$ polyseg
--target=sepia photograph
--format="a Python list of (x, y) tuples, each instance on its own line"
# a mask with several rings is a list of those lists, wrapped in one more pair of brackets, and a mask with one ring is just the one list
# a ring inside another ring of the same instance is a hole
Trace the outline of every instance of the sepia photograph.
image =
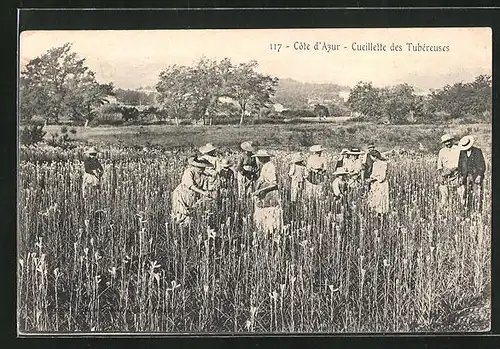
[(19, 33), (18, 77), (17, 328), (19, 335), (46, 334), (305, 334), (454, 333), (491, 331), (491, 298), (492, 29), (486, 27), (433, 27), (419, 28), (84, 30), (27, 30)]

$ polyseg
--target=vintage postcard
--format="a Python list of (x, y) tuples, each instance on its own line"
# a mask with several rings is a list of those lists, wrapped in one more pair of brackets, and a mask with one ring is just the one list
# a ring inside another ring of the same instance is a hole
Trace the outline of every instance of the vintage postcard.
[(24, 31), (19, 34), (19, 151), (17, 256), (18, 334), (78, 334), (121, 333), (174, 334), (365, 333), (480, 332), (490, 331), (491, 250), (492, 35), (491, 28), (464, 28), (127, 30)]

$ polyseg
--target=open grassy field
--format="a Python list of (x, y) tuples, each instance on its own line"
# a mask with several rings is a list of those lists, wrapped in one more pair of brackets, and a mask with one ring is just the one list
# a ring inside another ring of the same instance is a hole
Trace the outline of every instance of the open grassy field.
[[(414, 149), (419, 150), (419, 143), (423, 146), (424, 152), (435, 152), (440, 148), (439, 139), (443, 133), (450, 132), (457, 135), (472, 134), (477, 137), (479, 144), (486, 148), (491, 148), (491, 124), (447, 125), (380, 125), (369, 123), (335, 122), (330, 123), (283, 124), (269, 125), (221, 126), (146, 126), (100, 127), (90, 128), (76, 127), (77, 131), (75, 139), (92, 143), (142, 147), (146, 145), (183, 149), (195, 147), (210, 142), (223, 147), (229, 147), (237, 149), (243, 140), (254, 140), (263, 146), (274, 149), (285, 149), (289, 150), (298, 149), (318, 143), (322, 143), (325, 147), (339, 150), (345, 147), (363, 147), (369, 142), (375, 142), (380, 149), (385, 150), (395, 148)], [(49, 138), (51, 133), (59, 132), (60, 126), (47, 126), (46, 131)]]

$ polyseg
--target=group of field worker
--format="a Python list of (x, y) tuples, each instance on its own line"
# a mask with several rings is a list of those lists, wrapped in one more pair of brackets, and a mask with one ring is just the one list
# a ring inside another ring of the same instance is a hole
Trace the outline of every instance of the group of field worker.
[[(276, 166), (272, 160), (273, 156), (266, 150), (257, 148), (255, 143), (248, 141), (241, 144), (241, 153), (234, 167), (228, 159), (216, 157), (217, 147), (210, 143), (198, 148), (199, 154), (188, 159), (188, 166), (184, 171), (180, 183), (174, 190), (172, 196), (172, 216), (177, 223), (186, 224), (190, 222), (198, 204), (203, 201), (214, 200), (227, 189), (236, 188), (240, 199), (252, 198), (254, 202), (254, 223), (261, 232), (276, 232), (281, 230), (283, 216), (281, 198), (278, 186)], [(389, 211), (389, 190), (387, 178), (387, 162), (371, 143), (366, 154), (356, 148), (343, 150), (335, 159), (334, 172), (328, 173), (324, 153), (325, 149), (320, 145), (314, 145), (309, 148), (310, 155), (306, 158), (299, 153), (293, 154), (290, 160), (288, 175), (290, 179), (290, 198), (292, 206), (304, 199), (317, 202), (322, 200), (329, 191), (340, 210), (346, 203), (346, 196), (349, 188), (361, 188), (365, 182), (369, 184), (368, 199), (369, 206), (380, 215)]]
[[(278, 184), (276, 166), (272, 160), (273, 156), (266, 150), (257, 148), (256, 144), (250, 141), (241, 143), (241, 152), (235, 165), (226, 158), (220, 158), (217, 154), (217, 147), (210, 143), (198, 148), (199, 154), (188, 159), (188, 166), (183, 172), (180, 183), (172, 192), (172, 216), (177, 223), (185, 225), (190, 222), (200, 202), (214, 201), (227, 190), (237, 190), (239, 200), (253, 197), (254, 207), (254, 221), (257, 228), (263, 232), (280, 231), (282, 224), (282, 207)], [(324, 146), (314, 145), (309, 148), (309, 156), (305, 157), (300, 153), (292, 154), (289, 163), (288, 175), (290, 180), (290, 199), (292, 208), (305, 203), (320, 202), (328, 192), (334, 199), (337, 209), (342, 210), (347, 204), (347, 191), (365, 193), (368, 206), (371, 210), (381, 216), (389, 211), (389, 195), (388, 162), (373, 144), (369, 144), (366, 153), (357, 148), (344, 149), (334, 158), (333, 171), (328, 172)], [(486, 169), (484, 157), (480, 148), (474, 146), (475, 140), (473, 136), (465, 136), (457, 143), (455, 138), (448, 133), (440, 137), (443, 146), (438, 155), (437, 170), (440, 175), (439, 189), (440, 199), (439, 204), (441, 208), (448, 206), (453, 201), (457, 201), (469, 209), (482, 207), (484, 173)], [(97, 149), (91, 148), (86, 151), (87, 156), (84, 162), (83, 192), (84, 198), (89, 187), (97, 187), (104, 171), (97, 157)]]
[(441, 142), (443, 146), (438, 155), (437, 168), (440, 175), (439, 194), (440, 192), (440, 207), (445, 207), (456, 201), (469, 210), (482, 208), (483, 199), (484, 179), (486, 168), (485, 160), (481, 148), (474, 146), (475, 138), (469, 135), (461, 138), (457, 143), (455, 137), (450, 134), (446, 134), (441, 137)]

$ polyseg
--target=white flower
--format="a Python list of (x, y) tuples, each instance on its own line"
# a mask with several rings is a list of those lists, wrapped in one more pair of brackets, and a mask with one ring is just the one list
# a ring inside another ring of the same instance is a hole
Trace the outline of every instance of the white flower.
[(115, 277), (116, 275), (116, 267), (112, 267), (108, 269), (108, 270), (112, 277)]

